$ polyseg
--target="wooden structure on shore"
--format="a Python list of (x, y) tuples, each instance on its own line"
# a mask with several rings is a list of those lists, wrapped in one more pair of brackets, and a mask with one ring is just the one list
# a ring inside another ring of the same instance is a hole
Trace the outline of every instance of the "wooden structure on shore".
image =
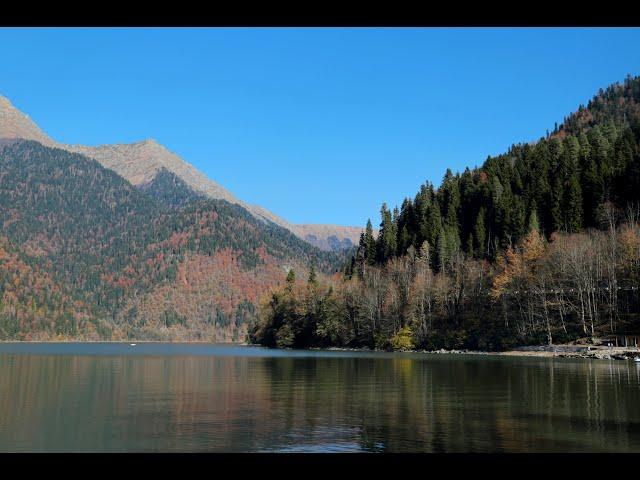
[(633, 347), (638, 348), (640, 345), (640, 333), (635, 333), (626, 332), (622, 333), (608, 334), (597, 339), (603, 345), (608, 345), (609, 343), (613, 346), (618, 347), (625, 347), (629, 348)]

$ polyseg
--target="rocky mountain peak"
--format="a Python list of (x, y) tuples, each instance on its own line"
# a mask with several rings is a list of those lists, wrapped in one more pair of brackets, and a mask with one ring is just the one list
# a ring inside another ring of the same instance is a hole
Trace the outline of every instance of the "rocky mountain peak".
[(3, 108), (12, 107), (12, 105), (8, 98), (0, 94), (0, 108)]
[(20, 138), (30, 140), (34, 140), (47, 146), (54, 146), (55, 142), (43, 132), (40, 129), (29, 117), (14, 106), (8, 98), (0, 95), (0, 138)]

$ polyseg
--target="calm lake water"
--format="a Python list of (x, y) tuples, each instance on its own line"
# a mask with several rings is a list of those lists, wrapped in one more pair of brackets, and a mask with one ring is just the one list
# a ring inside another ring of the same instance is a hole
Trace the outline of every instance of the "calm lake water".
[(232, 452), (551, 452), (640, 451), (640, 364), (625, 361), (523, 358), (476, 355), (439, 355), (341, 352), (278, 351), (245, 346), (187, 344), (0, 344), (0, 451), (62, 452), (107, 451), (163, 452), (186, 451)]

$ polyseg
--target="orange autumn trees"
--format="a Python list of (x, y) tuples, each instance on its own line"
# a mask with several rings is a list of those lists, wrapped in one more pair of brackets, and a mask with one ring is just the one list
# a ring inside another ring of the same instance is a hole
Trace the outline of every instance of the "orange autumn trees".
[(500, 299), (505, 296), (513, 298), (517, 304), (519, 313), (527, 320), (520, 324), (521, 332), (526, 335), (528, 329), (535, 331), (538, 327), (538, 318), (542, 319), (546, 328), (547, 340), (550, 345), (553, 341), (549, 313), (549, 302), (548, 297), (550, 285), (547, 264), (543, 261), (547, 250), (547, 243), (538, 230), (535, 220), (529, 232), (521, 240), (515, 250), (509, 246), (505, 254), (505, 259), (501, 259), (498, 265), (499, 273), (495, 276), (491, 293), (494, 299)]
[(4, 271), (0, 272), (0, 295), (3, 312), (0, 321), (0, 337), (4, 339), (49, 338), (77, 338), (183, 340), (243, 340), (247, 326), (255, 317), (257, 299), (261, 293), (279, 285), (284, 279), (286, 267), (307, 268), (313, 261), (323, 273), (335, 272), (344, 259), (330, 252), (322, 252), (279, 226), (258, 220), (241, 206), (220, 200), (207, 199), (179, 189), (188, 188), (164, 174), (166, 182), (140, 190), (112, 171), (84, 156), (46, 147), (35, 142), (17, 141), (0, 147), (0, 230), (16, 261), (3, 261)]
[(94, 339), (99, 338), (98, 331), (103, 326), (90, 323), (90, 308), (83, 302), (73, 299), (68, 288), (55, 282), (51, 275), (32, 263), (32, 259), (18, 252), (7, 242), (6, 238), (0, 237), (0, 340), (18, 339), (22, 340), (61, 339), (79, 338)]
[(610, 207), (602, 213), (608, 228), (572, 234), (552, 234), (549, 243), (532, 229), (515, 248), (509, 248), (496, 264), (498, 272), (494, 278), (491, 294), (496, 303), (501, 304), (506, 324), (512, 319), (519, 332), (524, 335), (535, 336), (535, 332), (545, 331), (548, 343), (552, 343), (555, 334), (565, 338), (573, 336), (597, 336), (598, 334), (637, 329), (640, 254), (640, 230), (633, 209), (629, 210), (623, 219), (620, 212)]

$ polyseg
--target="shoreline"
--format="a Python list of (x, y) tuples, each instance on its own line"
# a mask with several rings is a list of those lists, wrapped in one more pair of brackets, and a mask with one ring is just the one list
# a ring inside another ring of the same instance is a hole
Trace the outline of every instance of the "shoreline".
[[(555, 345), (558, 350), (552, 351), (547, 350), (548, 346), (530, 347), (524, 347), (528, 349), (517, 349), (501, 351), (485, 351), (463, 350), (452, 349), (452, 350), (441, 349), (437, 350), (412, 350), (400, 351), (397, 353), (417, 353), (431, 355), (445, 354), (503, 356), (526, 357), (551, 358), (574, 358), (595, 359), (618, 360), (632, 360), (637, 357), (640, 358), (640, 350), (634, 348), (612, 347), (591, 347), (591, 349), (586, 351), (582, 350), (562, 350), (574, 346), (562, 345)], [(373, 352), (381, 350), (340, 348), (333, 347), (325, 349), (313, 349), (315, 350), (338, 351)]]
[[(332, 347), (322, 348), (292, 349), (302, 351), (337, 351), (370, 353), (374, 352), (401, 353), (411, 353), (431, 355), (447, 354), (468, 355), (503, 356), (550, 358), (572, 358), (622, 360), (633, 360), (640, 357), (640, 349), (635, 348), (613, 347), (582, 346), (558, 344), (551, 347), (544, 345), (523, 347), (516, 349), (501, 351), (483, 351), (451, 349), (425, 350), (406, 350), (394, 352), (364, 348)], [(121, 341), (107, 340), (31, 340), (27, 341), (15, 340), (1, 340), (0, 344), (89, 344), (182, 344), (235, 346), (267, 348), (257, 344), (252, 344), (245, 342), (178, 341), (134, 340)], [(278, 349), (274, 350), (291, 350), (289, 349)]]

